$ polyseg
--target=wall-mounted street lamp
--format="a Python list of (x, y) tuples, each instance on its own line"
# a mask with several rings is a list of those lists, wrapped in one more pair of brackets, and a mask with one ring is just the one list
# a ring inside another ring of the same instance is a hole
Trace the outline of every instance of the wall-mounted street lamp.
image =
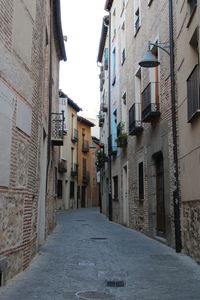
[[(150, 68), (155, 67), (159, 65), (160, 65), (160, 63), (156, 57), (153, 54), (151, 50), (151, 46), (157, 47), (161, 49), (167, 53), (169, 55), (170, 55), (170, 51), (166, 49), (170, 49), (170, 46), (168, 45), (163, 44), (159, 43), (153, 43), (149, 41), (148, 44), (148, 49), (142, 60), (139, 63), (140, 66), (143, 67)], [(164, 45), (166, 46), (161, 46)]]
[(169, 0), (169, 45), (161, 46), (165, 44), (153, 43), (149, 42), (148, 46), (148, 50), (143, 59), (138, 63), (142, 67), (150, 68), (158, 66), (160, 63), (155, 56), (151, 53), (151, 46), (154, 46), (160, 48), (168, 54), (170, 58), (170, 65), (171, 95), (171, 99), (172, 121), (172, 127), (173, 147), (173, 151), (174, 173), (175, 181), (174, 183), (175, 187), (173, 193), (174, 214), (175, 234), (175, 244), (176, 252), (181, 252), (182, 245), (181, 240), (180, 212), (180, 207), (181, 201), (180, 197), (179, 178), (178, 155), (177, 131), (177, 127), (176, 122), (177, 122), (176, 109), (176, 97), (175, 84), (174, 61), (174, 38), (173, 33), (174, 35), (173, 28), (173, 0)]

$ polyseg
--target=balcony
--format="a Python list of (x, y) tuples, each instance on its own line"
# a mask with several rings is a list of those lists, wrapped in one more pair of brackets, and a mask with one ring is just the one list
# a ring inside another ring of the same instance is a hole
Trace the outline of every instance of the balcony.
[(64, 133), (64, 112), (60, 113), (51, 113), (51, 140), (53, 145), (57, 146), (61, 146), (63, 145)]
[(90, 172), (88, 171), (84, 171), (83, 174), (82, 183), (84, 184), (88, 184), (90, 180)]
[(97, 159), (95, 165), (96, 163), (97, 170), (99, 170), (105, 166), (105, 162), (108, 162), (108, 157), (104, 151), (104, 149), (100, 149), (100, 150), (96, 152), (96, 157)]
[(143, 128), (141, 118), (141, 103), (134, 103), (130, 109), (129, 112), (129, 135), (137, 135), (143, 131)]
[(101, 104), (100, 110), (103, 112), (107, 112), (108, 111), (108, 107), (107, 106), (104, 102), (102, 103)]
[(105, 119), (104, 115), (101, 114), (97, 117), (99, 117), (99, 127), (102, 127), (104, 123)]
[(72, 135), (71, 138), (72, 142), (76, 143), (78, 140), (78, 130), (77, 129), (73, 129)]
[(117, 146), (116, 141), (115, 143), (116, 137), (114, 140), (114, 135), (110, 135), (108, 138), (108, 154), (114, 156), (114, 158), (117, 154)]
[(58, 164), (58, 171), (59, 173), (63, 173), (67, 172), (67, 161), (63, 159), (60, 159), (59, 163)]
[(142, 122), (152, 122), (156, 120), (160, 115), (159, 95), (159, 83), (157, 82), (153, 82), (149, 83), (142, 93)]
[(71, 169), (71, 175), (72, 177), (76, 177), (78, 174), (78, 164), (74, 163)]
[(102, 70), (99, 76), (100, 80), (100, 91), (104, 90), (103, 89), (104, 84), (105, 80), (105, 71)]
[(83, 140), (82, 148), (82, 152), (86, 153), (89, 152), (89, 141), (85, 140)]
[(200, 102), (199, 83), (199, 65), (196, 65), (189, 77), (188, 76), (187, 83), (187, 97), (188, 115), (188, 122), (192, 122), (193, 119), (200, 115)]
[(128, 136), (124, 129), (125, 126), (123, 122), (120, 122), (117, 127), (117, 137), (115, 141), (116, 141), (117, 145), (117, 147), (125, 149), (127, 145), (128, 140)]

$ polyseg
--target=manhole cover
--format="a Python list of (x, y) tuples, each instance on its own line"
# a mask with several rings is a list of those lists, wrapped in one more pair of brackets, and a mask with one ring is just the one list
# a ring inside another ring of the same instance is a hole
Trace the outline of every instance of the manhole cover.
[(125, 286), (125, 282), (122, 280), (114, 280), (110, 281), (107, 281), (107, 286), (110, 287), (124, 287)]
[(114, 296), (103, 292), (93, 291), (81, 291), (77, 293), (76, 292), (76, 296), (80, 299), (89, 300), (93, 299), (100, 300), (109, 300), (114, 299)]
[(107, 238), (105, 237), (92, 237), (89, 239), (94, 240), (107, 240)]

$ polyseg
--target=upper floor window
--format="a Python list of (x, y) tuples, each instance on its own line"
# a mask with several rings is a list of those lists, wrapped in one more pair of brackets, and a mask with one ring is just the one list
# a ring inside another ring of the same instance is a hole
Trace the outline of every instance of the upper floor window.
[(199, 60), (198, 55), (199, 57), (198, 51), (199, 53), (198, 47), (199, 49), (198, 42), (198, 36), (199, 32), (197, 27), (194, 32), (190, 41), (190, 49), (193, 55), (192, 54), (194, 61), (194, 66), (195, 66), (192, 71), (188, 77), (187, 82), (187, 97), (188, 117), (188, 122), (191, 122), (196, 116), (200, 114), (200, 90), (199, 83), (200, 85), (199, 74)]
[(114, 48), (112, 54), (112, 85), (114, 85), (116, 80), (116, 48)]
[(191, 22), (197, 7), (197, 0), (188, 0), (189, 10), (190, 8), (190, 13), (189, 20), (187, 24), (187, 26), (188, 28)]
[(134, 35), (136, 36), (140, 28), (141, 24), (141, 19), (140, 4), (140, 0), (134, 0)]
[(123, 65), (124, 62), (126, 58), (126, 36), (125, 25), (125, 21), (124, 21), (121, 27), (121, 64)]
[(191, 14), (195, 8), (196, 9), (197, 4), (197, 0), (188, 0), (188, 2), (190, 9)]
[(200, 114), (200, 110), (199, 83), (199, 65), (196, 65), (195, 67), (189, 76), (187, 80), (187, 95), (188, 113), (188, 122), (191, 122), (193, 118)]

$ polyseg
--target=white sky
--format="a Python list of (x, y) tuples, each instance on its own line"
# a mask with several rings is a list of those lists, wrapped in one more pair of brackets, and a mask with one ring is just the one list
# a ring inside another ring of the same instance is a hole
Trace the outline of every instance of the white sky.
[(105, 0), (61, 0), (61, 10), (63, 35), (66, 35), (68, 39), (65, 46), (67, 57), (67, 62), (61, 62), (60, 67), (60, 88), (76, 103), (83, 109), (84, 115), (95, 118), (99, 111), (99, 78), (98, 80), (99, 69), (96, 63), (101, 32), (102, 22), (102, 17), (107, 14), (104, 9)]

